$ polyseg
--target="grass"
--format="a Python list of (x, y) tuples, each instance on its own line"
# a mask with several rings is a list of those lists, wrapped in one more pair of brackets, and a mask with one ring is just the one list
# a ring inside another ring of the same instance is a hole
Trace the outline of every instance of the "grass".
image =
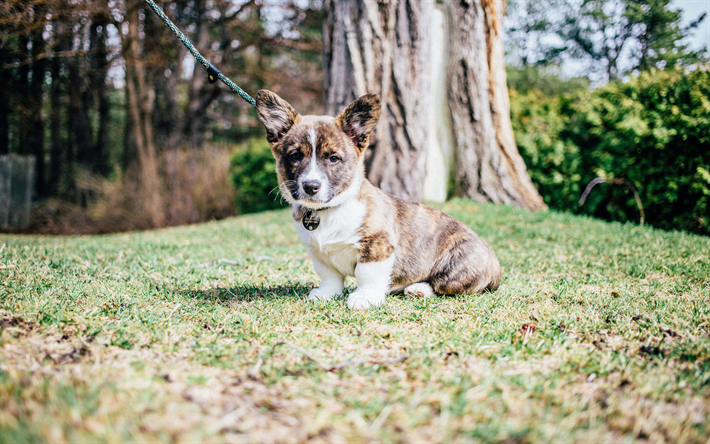
[[(710, 428), (710, 238), (605, 222), (553, 212), (528, 213), (512, 208), (454, 200), (441, 208), (474, 228), (499, 256), (505, 274), (498, 292), (469, 296), (421, 299), (390, 296), (384, 306), (364, 312), (347, 310), (343, 298), (318, 304), (306, 303), (304, 295), (318, 280), (286, 210), (262, 213), (205, 224), (138, 233), (77, 237), (0, 236), (0, 442), (155, 441), (297, 442), (302, 441), (634, 441), (707, 442)], [(407, 354), (405, 361), (391, 364), (360, 364), (329, 372), (280, 340), (287, 340), (329, 364), (355, 359), (381, 360)]]

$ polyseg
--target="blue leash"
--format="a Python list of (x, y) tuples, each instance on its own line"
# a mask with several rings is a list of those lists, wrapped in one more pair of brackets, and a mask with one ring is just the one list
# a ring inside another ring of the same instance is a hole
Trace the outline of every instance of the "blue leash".
[(256, 103), (254, 99), (228, 78), (222, 74), (220, 70), (209, 62), (198, 52), (187, 38), (171, 21), (157, 5), (151, 0), (144, 0), (181, 41), (199, 63), (207, 70), (209, 83), (214, 83), (219, 79), (232, 90), (241, 96), (245, 100), (256, 108)]

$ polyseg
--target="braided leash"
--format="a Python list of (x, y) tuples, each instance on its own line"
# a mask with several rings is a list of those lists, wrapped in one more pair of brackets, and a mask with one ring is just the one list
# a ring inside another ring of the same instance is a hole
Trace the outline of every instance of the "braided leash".
[(154, 2), (153, 0), (144, 0), (151, 8), (181, 41), (194, 57), (208, 72), (208, 79), (210, 83), (214, 83), (218, 78), (226, 85), (254, 107), (256, 106), (255, 100), (227, 77), (223, 75), (219, 69), (207, 61), (194, 47), (188, 39), (172, 22)]

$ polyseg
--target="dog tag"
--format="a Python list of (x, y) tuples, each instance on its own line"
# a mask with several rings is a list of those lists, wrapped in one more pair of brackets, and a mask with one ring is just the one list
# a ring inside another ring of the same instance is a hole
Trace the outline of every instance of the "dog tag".
[(312, 231), (318, 227), (320, 223), (320, 218), (315, 211), (308, 209), (304, 215), (302, 221), (303, 225), (307, 230)]

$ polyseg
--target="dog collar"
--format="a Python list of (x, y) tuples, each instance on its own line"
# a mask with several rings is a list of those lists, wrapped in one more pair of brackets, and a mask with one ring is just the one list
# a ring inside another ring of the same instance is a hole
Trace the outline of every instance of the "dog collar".
[(314, 231), (318, 227), (320, 223), (320, 218), (316, 212), (321, 211), (326, 209), (329, 207), (324, 207), (319, 209), (309, 209), (307, 208), (302, 219), (302, 223), (305, 228), (310, 231)]

